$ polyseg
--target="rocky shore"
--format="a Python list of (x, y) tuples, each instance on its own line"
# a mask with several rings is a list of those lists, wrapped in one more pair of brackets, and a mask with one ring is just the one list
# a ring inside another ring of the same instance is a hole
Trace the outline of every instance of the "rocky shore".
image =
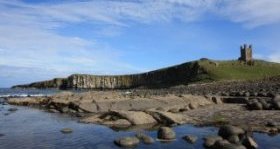
[[(187, 86), (179, 86), (171, 88), (153, 90), (149, 89), (118, 90), (96, 91), (87, 91), (79, 93), (67, 92), (63, 92), (52, 96), (42, 97), (10, 98), (5, 100), (10, 104), (15, 105), (39, 107), (55, 113), (66, 113), (79, 118), (79, 121), (85, 123), (92, 123), (106, 125), (113, 128), (131, 129), (135, 128), (153, 128), (161, 126), (166, 126), (170, 127), (185, 124), (192, 124), (198, 126), (215, 126), (223, 128), (225, 126), (236, 126), (245, 132), (264, 132), (272, 135), (280, 133), (280, 82), (278, 77), (260, 81), (240, 82), (242, 81), (228, 82), (221, 82), (191, 85)], [(219, 133), (220, 137), (213, 137), (222, 139), (215, 140), (211, 147), (214, 148), (225, 148), (227, 147), (248, 148), (248, 142), (250, 146), (256, 146), (250, 137), (244, 133), (240, 136), (231, 138), (229, 137), (224, 137), (222, 133)], [(138, 144), (141, 140), (150, 141), (154, 141), (148, 136), (141, 138), (140, 136), (131, 138), (120, 138), (114, 142), (120, 146), (128, 146)], [(195, 142), (195, 136), (185, 136), (183, 139), (189, 142)], [(209, 138), (205, 138), (205, 142), (209, 142)], [(164, 134), (162, 131), (158, 133)]]
[[(48, 97), (40, 97), (12, 98), (8, 99), (8, 103), (14, 105), (35, 106), (47, 109), (49, 112), (66, 113), (79, 117), (81, 122), (102, 124), (114, 127), (119, 127), (123, 128), (127, 127), (145, 125), (151, 127), (155, 125), (165, 125), (170, 126), (183, 124), (208, 125), (218, 125), (229, 124), (238, 125), (245, 129), (250, 129), (257, 131), (271, 133), (278, 133), (278, 122), (280, 127), (280, 101), (279, 92), (280, 88), (279, 77), (259, 81), (241, 82), (220, 82), (177, 87), (166, 89), (159, 89), (153, 90), (143, 89), (125, 90), (103, 91), (89, 91), (80, 93), (64, 92)], [(274, 123), (274, 127), (267, 126), (268, 123)]]

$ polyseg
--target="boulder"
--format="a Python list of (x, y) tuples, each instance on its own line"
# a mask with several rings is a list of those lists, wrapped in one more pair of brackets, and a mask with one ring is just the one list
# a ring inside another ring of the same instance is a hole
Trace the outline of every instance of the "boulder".
[(227, 140), (231, 143), (236, 144), (240, 144), (240, 140), (238, 136), (237, 135), (234, 135), (230, 136)]
[(246, 132), (244, 130), (238, 127), (229, 125), (225, 125), (225, 126), (220, 127), (218, 134), (220, 136), (224, 138), (224, 139), (228, 139), (230, 137), (235, 135), (240, 136), (238, 135), (242, 135)]
[(176, 138), (176, 134), (175, 133), (171, 128), (167, 127), (160, 127), (160, 129), (159, 129), (157, 134), (158, 138), (158, 139), (165, 140), (174, 140)]
[(248, 105), (251, 110), (262, 110), (263, 108), (262, 104), (259, 102), (251, 102), (253, 103), (249, 103)]
[(139, 140), (140, 140), (145, 144), (151, 144), (155, 142), (153, 138), (145, 134), (141, 133), (137, 133), (136, 136)]
[(183, 139), (192, 144), (194, 144), (197, 140), (198, 138), (195, 136), (191, 135), (187, 135), (183, 137)]
[(137, 146), (140, 142), (140, 140), (136, 137), (125, 137), (117, 139), (114, 141), (115, 144), (121, 147), (132, 147)]
[(215, 144), (210, 148), (217, 149), (245, 149), (247, 148), (242, 145), (238, 145), (229, 143), (227, 140), (218, 140), (220, 141), (216, 141)]
[(207, 148), (209, 148), (214, 145), (216, 141), (224, 140), (223, 139), (223, 138), (219, 136), (208, 136), (204, 138), (204, 144), (203, 145)]
[(153, 144), (155, 142), (153, 138), (149, 136), (143, 136), (142, 140), (144, 144)]

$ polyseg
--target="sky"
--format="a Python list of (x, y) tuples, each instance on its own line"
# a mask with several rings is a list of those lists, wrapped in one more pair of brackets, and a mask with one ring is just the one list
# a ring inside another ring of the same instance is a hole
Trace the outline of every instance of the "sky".
[(239, 48), (241, 44), (247, 43), (253, 45), (254, 58), (280, 63), (280, 0), (274, 0), (0, 0), (0, 87), (9, 87), (13, 85), (29, 83), (36, 81), (47, 80), (57, 77), (66, 77), (75, 73), (105, 75), (139, 73), (203, 58), (222, 60), (237, 59), (240, 53)]

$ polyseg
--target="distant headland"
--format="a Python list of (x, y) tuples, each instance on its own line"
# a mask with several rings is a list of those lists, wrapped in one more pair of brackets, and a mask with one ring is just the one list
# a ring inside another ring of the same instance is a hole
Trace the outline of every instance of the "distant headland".
[(22, 85), (16, 85), (11, 88), (47, 88), (70, 89), (123, 89), (140, 87), (155, 88), (161, 88), (179, 85), (184, 85), (197, 82), (222, 81), (223, 80), (253, 80), (276, 76), (280, 75), (280, 64), (276, 63), (268, 62), (261, 60), (257, 60), (253, 59), (253, 50), (252, 45), (243, 44), (240, 48), (240, 57), (236, 60), (219, 61), (202, 58), (199, 60), (188, 62), (173, 66), (148, 72), (144, 73), (137, 74), (121, 75), (99, 75), (77, 74), (73, 74), (66, 78), (56, 78), (52, 80), (45, 81)]

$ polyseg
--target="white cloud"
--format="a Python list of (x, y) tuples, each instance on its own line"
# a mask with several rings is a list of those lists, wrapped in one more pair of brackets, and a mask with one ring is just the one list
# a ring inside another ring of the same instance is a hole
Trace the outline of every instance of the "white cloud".
[(280, 21), (280, 1), (278, 0), (227, 0), (229, 1), (224, 1), (224, 3), (223, 7), (219, 10), (221, 14), (225, 14), (223, 15), (230, 18), (229, 19), (235, 22), (244, 24), (248, 27), (252, 28), (264, 25), (274, 24), (275, 23), (279, 23)]
[[(184, 22), (192, 22), (202, 20), (209, 14), (219, 17), (223, 17), (227, 20), (233, 21), (249, 27), (257, 27), (265, 25), (280, 23), (280, 0), (177, 0), (148, 0), (126, 1), (109, 0), (107, 1), (84, 1), (80, 2), (74, 1), (64, 1), (53, 3), (45, 3), (35, 4), (27, 3), (17, 0), (1, 0), (0, 3), (0, 65), (16, 67), (28, 67), (36, 69), (43, 68), (57, 72), (56, 74), (64, 75), (74, 72), (109, 73), (132, 72), (146, 70), (123, 63), (117, 51), (103, 44), (94, 39), (85, 39), (81, 37), (76, 37), (66, 36), (58, 33), (57, 30), (62, 29), (68, 25), (87, 23), (93, 26), (100, 26), (97, 32), (105, 36), (113, 36), (120, 35), (120, 28), (124, 28), (128, 27), (133, 23), (154, 23), (171, 22), (175, 20), (180, 20)], [(268, 59), (279, 61), (279, 57), (274, 55)]]

